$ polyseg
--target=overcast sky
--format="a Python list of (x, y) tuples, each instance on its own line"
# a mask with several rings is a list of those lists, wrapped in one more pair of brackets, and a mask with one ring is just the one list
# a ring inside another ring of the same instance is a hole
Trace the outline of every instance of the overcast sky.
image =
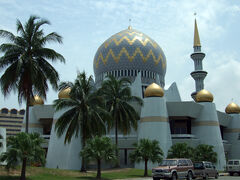
[[(66, 60), (65, 64), (57, 63), (53, 65), (60, 74), (61, 81), (72, 81), (75, 79), (77, 70), (81, 71), (85, 70), (88, 75), (93, 75), (93, 58), (99, 46), (108, 38), (112, 35), (128, 27), (130, 17), (133, 28), (145, 33), (157, 42), (163, 50), (167, 59), (167, 70), (165, 79), (167, 89), (173, 82), (177, 83), (182, 100), (187, 101), (191, 100), (191, 94), (195, 89), (195, 85), (194, 81), (190, 75), (194, 68), (194, 64), (190, 57), (193, 50), (194, 12), (197, 12), (197, 20), (202, 48), (202, 51), (207, 54), (203, 62), (203, 69), (208, 72), (205, 82), (205, 89), (209, 90), (214, 96), (214, 101), (218, 109), (222, 111), (232, 100), (240, 105), (240, 44), (240, 1), (232, 0), (177, 0), (175, 1), (169, 0), (81, 0), (16, 0), (0, 0), (0, 29), (8, 30), (16, 34), (16, 18), (23, 22), (27, 21), (30, 15), (36, 15), (47, 19), (51, 22), (51, 26), (43, 26), (46, 33), (55, 31), (63, 37), (63, 45), (51, 44), (47, 46), (53, 48), (64, 56)], [(1, 93), (0, 98), (0, 108), (25, 108), (25, 104), (19, 106), (16, 94), (12, 93), (5, 99)], [(53, 100), (57, 98), (57, 93), (50, 89), (45, 104), (51, 104)], [(0, 43), (5, 42), (1, 38)], [(0, 75), (4, 72), (0, 71)]]

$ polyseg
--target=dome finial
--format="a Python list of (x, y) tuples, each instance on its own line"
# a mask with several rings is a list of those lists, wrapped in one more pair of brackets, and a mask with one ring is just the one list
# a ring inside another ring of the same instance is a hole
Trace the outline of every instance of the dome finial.
[(144, 97), (163, 97), (164, 95), (164, 91), (158, 84), (154, 83), (153, 83), (149, 85), (144, 92)]
[(195, 18), (195, 22), (194, 33), (194, 46), (192, 47), (201, 47), (200, 39), (199, 36), (197, 24), (196, 17), (196, 11), (194, 14)]
[(131, 23), (131, 19), (129, 19), (129, 24), (128, 29), (131, 30), (132, 28)]

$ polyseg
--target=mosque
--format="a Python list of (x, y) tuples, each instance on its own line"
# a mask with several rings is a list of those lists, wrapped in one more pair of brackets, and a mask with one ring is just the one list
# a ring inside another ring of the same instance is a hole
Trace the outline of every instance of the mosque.
[[(195, 82), (196, 90), (191, 95), (194, 101), (182, 101), (176, 83), (172, 83), (168, 89), (165, 89), (166, 58), (162, 49), (154, 40), (141, 32), (134, 29), (130, 26), (126, 29), (112, 36), (108, 39), (98, 48), (93, 61), (93, 65), (95, 76), (95, 84), (98, 88), (106, 76), (110, 74), (118, 78), (126, 77), (131, 80), (131, 84), (132, 94), (142, 98), (144, 102), (144, 107), (135, 107), (140, 113), (139, 127), (137, 131), (133, 131), (127, 135), (119, 135), (120, 165), (123, 167), (129, 167), (144, 168), (143, 164), (131, 164), (129, 158), (129, 154), (133, 149), (133, 143), (142, 138), (154, 139), (159, 141), (159, 142), (166, 158), (168, 150), (173, 144), (180, 142), (185, 142), (190, 146), (195, 147), (200, 144), (204, 144), (213, 145), (218, 155), (218, 159), (216, 165), (217, 169), (223, 170), (226, 164), (226, 159), (240, 158), (240, 107), (234, 103), (229, 104), (226, 108), (225, 112), (218, 111), (213, 101), (213, 95), (208, 91), (204, 89), (204, 79), (208, 74), (203, 69), (202, 61), (206, 55), (201, 51), (201, 46), (196, 19), (195, 21), (193, 52), (190, 56), (194, 63), (194, 70), (191, 75)], [(43, 99), (35, 95), (35, 100), (30, 108), (30, 113), (29, 132), (39, 132), (48, 141), (44, 146), (47, 152), (47, 160), (46, 167), (50, 168), (73, 169), (79, 169), (81, 162), (79, 155), (81, 148), (81, 138), (73, 138), (70, 144), (64, 144), (64, 135), (58, 138), (55, 131), (55, 124), (63, 112), (55, 112), (53, 105), (44, 105)], [(66, 89), (59, 92), (59, 98), (69, 98), (70, 89)], [(114, 129), (106, 135), (114, 140)], [(25, 119), (21, 130), (24, 131), (25, 127)], [(149, 168), (154, 165), (153, 163)]]

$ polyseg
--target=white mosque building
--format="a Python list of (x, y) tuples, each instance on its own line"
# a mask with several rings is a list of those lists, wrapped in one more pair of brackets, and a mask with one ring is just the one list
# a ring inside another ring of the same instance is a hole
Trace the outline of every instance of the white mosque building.
[[(196, 20), (195, 19), (194, 42), (194, 52), (190, 55), (194, 63), (194, 70), (191, 75), (195, 81), (196, 91), (192, 93), (193, 101), (182, 101), (176, 83), (174, 83), (167, 89), (163, 88), (165, 87), (166, 59), (164, 53), (158, 44), (152, 39), (146, 35), (134, 29), (130, 26), (126, 29), (112, 36), (103, 43), (98, 49), (95, 55), (93, 63), (95, 78), (95, 84), (98, 88), (106, 76), (110, 74), (118, 78), (125, 77), (129, 78), (132, 82), (131, 88), (133, 95), (143, 98), (144, 103), (144, 107), (135, 107), (141, 113), (138, 130), (125, 136), (120, 134), (119, 137), (120, 161), (120, 165), (126, 167), (130, 167), (134, 166), (129, 159), (129, 154), (133, 149), (133, 143), (142, 138), (154, 139), (159, 141), (159, 142), (166, 158), (168, 150), (173, 144), (180, 142), (185, 142), (190, 146), (195, 147), (200, 144), (214, 145), (214, 150), (218, 153), (217, 169), (223, 170), (226, 163), (226, 159), (236, 158), (240, 159), (240, 107), (234, 103), (229, 104), (226, 108), (226, 113), (218, 111), (213, 101), (213, 95), (208, 91), (204, 89), (204, 79), (208, 73), (203, 70), (202, 61), (206, 55), (201, 51), (201, 47)], [(47, 152), (47, 162), (46, 167), (50, 168), (73, 169), (80, 169), (81, 160), (78, 156), (81, 149), (81, 142), (80, 138), (73, 138), (70, 144), (64, 144), (64, 135), (58, 138), (55, 131), (55, 124), (60, 116), (64, 112), (55, 112), (53, 105), (44, 105), (43, 99), (35, 95), (35, 100), (32, 107), (30, 107), (29, 122), (29, 132), (39, 132), (48, 141), (44, 146)], [(59, 92), (59, 98), (69, 98), (70, 88)], [(114, 139), (114, 129), (106, 135)], [(135, 164), (136, 168), (143, 168), (143, 164)], [(24, 120), (22, 132), (25, 128)]]

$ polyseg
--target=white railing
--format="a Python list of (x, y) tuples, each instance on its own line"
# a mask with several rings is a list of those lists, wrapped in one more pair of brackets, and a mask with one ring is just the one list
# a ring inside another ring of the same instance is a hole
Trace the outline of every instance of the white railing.
[(51, 139), (50, 138), (50, 135), (41, 135), (41, 137), (47, 140)]
[(195, 135), (191, 134), (171, 134), (171, 137), (174, 139), (192, 139), (196, 138)]

